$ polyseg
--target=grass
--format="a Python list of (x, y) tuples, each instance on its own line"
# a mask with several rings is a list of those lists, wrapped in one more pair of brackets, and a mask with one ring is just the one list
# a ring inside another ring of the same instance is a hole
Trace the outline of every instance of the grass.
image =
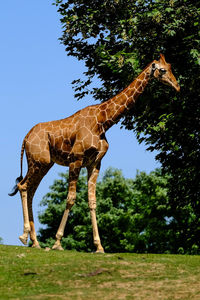
[(177, 299), (200, 299), (200, 257), (196, 256), (137, 254), (101, 254), (81, 253), (73, 251), (64, 251), (62, 252), (41, 250), (23, 247), (9, 246), (0, 245), (0, 299), (43, 299), (85, 299), (89, 300), (108, 299), (142, 299), (147, 300), (168, 299), (172, 300)]

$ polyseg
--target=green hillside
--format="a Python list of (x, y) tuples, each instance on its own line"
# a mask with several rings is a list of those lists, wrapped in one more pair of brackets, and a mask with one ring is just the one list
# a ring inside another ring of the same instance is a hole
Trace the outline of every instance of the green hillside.
[(48, 251), (16, 246), (10, 246), (0, 245), (0, 299), (86, 299), (90, 300), (105, 299), (163, 299), (200, 299), (200, 256), (138, 254), (101, 254), (85, 253), (70, 251), (57, 252), (52, 250)]

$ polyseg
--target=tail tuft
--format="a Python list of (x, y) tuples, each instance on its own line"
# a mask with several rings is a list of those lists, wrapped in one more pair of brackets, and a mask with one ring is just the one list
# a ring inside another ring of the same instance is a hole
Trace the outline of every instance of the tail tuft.
[(11, 192), (12, 193), (7, 194), (10, 196), (14, 196), (18, 191), (18, 187), (17, 184), (24, 178), (21, 176), (17, 178), (15, 183), (16, 183)]

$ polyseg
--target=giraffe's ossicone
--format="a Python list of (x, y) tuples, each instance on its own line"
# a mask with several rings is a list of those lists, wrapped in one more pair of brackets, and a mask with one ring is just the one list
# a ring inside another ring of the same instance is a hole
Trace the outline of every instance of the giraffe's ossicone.
[[(22, 145), (21, 156), (21, 174), (16, 180), (16, 184), (9, 196), (14, 196), (19, 190), (21, 195), (24, 221), (24, 233), (19, 237), (23, 244), (27, 244), (29, 234), (34, 247), (40, 248), (36, 235), (34, 224), (32, 208), (32, 202), (34, 194), (41, 180), (55, 163), (65, 166), (69, 166), (69, 181), (66, 208), (56, 235), (56, 241), (52, 249), (62, 250), (61, 242), (66, 224), (69, 212), (75, 202), (76, 196), (76, 186), (81, 168), (86, 167), (88, 172), (88, 199), (93, 231), (93, 240), (98, 252), (104, 252), (99, 236), (96, 218), (96, 184), (102, 159), (108, 149), (108, 143), (105, 135), (106, 131), (120, 119), (129, 109), (133, 107), (136, 100), (143, 91), (151, 78), (155, 78), (164, 83), (173, 87), (177, 91), (181, 90), (171, 70), (171, 65), (166, 62), (164, 57), (161, 53), (159, 60), (151, 62), (128, 87), (114, 97), (103, 103), (87, 107), (64, 119), (50, 122), (40, 123), (33, 127), (25, 137)], [(28, 170), (26, 176), (22, 178), (22, 163), (24, 150), (26, 154), (28, 165)]]

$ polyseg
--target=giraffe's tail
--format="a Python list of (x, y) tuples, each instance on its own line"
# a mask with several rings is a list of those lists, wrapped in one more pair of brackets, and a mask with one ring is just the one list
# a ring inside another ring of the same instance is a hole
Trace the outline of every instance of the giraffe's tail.
[(14, 183), (16, 183), (11, 192), (12, 193), (8, 193), (9, 196), (14, 196), (18, 191), (18, 184), (23, 178), (24, 177), (20, 176), (16, 179), (16, 182)]
[(11, 193), (7, 194), (10, 196), (14, 196), (18, 191), (18, 183), (19, 183), (21, 182), (23, 178), (22, 174), (22, 170), (23, 156), (24, 151), (25, 147), (25, 140), (24, 140), (22, 145), (21, 154), (21, 173), (19, 177), (17, 179), (16, 177), (15, 185), (12, 190)]

